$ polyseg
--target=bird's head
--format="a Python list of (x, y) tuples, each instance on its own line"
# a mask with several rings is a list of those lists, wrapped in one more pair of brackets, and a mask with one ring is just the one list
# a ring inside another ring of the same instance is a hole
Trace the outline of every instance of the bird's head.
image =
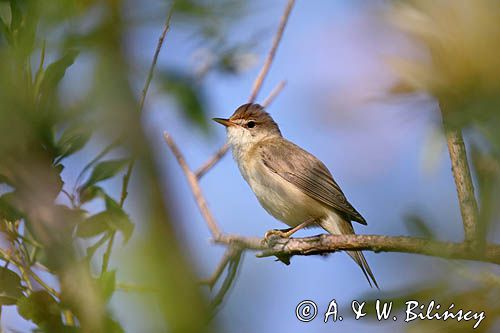
[(215, 118), (213, 120), (227, 127), (228, 143), (234, 146), (250, 146), (268, 138), (275, 137), (281, 137), (281, 133), (277, 124), (269, 114), (264, 109), (260, 104), (248, 103), (237, 108), (233, 114), (229, 119)]

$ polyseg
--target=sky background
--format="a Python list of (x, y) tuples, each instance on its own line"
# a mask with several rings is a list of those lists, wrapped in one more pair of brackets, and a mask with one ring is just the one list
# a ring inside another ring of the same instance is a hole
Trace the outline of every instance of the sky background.
[[(327, 165), (349, 200), (367, 220), (368, 226), (353, 225), (359, 234), (409, 235), (405, 215), (419, 212), (440, 239), (452, 241), (461, 241), (462, 227), (445, 143), (438, 130), (440, 122), (436, 104), (425, 96), (395, 98), (386, 93), (395, 80), (395, 74), (387, 61), (392, 57), (419, 54), (410, 42), (389, 23), (385, 14), (387, 3), (380, 1), (297, 1), (274, 62), (257, 99), (262, 102), (275, 85), (286, 79), (287, 86), (268, 109), (279, 125), (284, 136), (315, 155)], [(377, 295), (377, 291), (370, 288), (358, 266), (344, 252), (327, 256), (293, 257), (289, 267), (271, 258), (257, 258), (249, 251), (244, 256), (237, 280), (217, 316), (223, 331), (232, 332), (331, 332), (333, 328), (347, 332), (365, 332), (400, 331), (406, 327), (401, 318), (396, 322), (377, 322), (370, 319), (354, 320), (349, 308), (351, 301)], [(211, 244), (209, 231), (196, 206), (183, 173), (163, 141), (162, 131), (168, 131), (179, 145), (192, 169), (196, 169), (225, 142), (225, 130), (217, 123), (209, 123), (209, 135), (195, 127), (182, 116), (173, 100), (153, 84), (144, 108), (144, 123), (156, 153), (157, 160), (165, 171), (165, 187), (172, 196), (177, 231), (184, 240), (185, 250), (200, 277), (210, 276), (224, 252), (224, 247)], [(228, 32), (228, 40), (243, 41), (256, 36), (258, 41), (251, 51), (257, 56), (254, 66), (237, 76), (209, 73), (203, 84), (210, 117), (229, 117), (249, 96), (253, 81), (270, 46), (286, 1), (254, 1)], [(249, 236), (263, 236), (268, 229), (287, 227), (266, 213), (242, 178), (229, 153), (201, 182), (202, 189), (222, 231)], [(364, 252), (366, 257), (383, 291), (404, 290), (416, 284), (446, 276), (453, 264), (440, 259), (406, 254)], [(200, 49), (195, 30), (185, 25), (176, 25), (176, 14), (158, 62), (158, 70), (177, 66), (191, 71), (198, 65), (194, 54)], [(163, 330), (153, 322), (154, 313), (144, 311), (144, 300), (133, 294), (116, 293), (112, 301), (113, 311), (129, 332), (157, 332)], [(131, 27), (127, 46), (137, 63), (149, 64), (162, 26), (157, 19), (150, 24)], [(126, 265), (142, 230), (138, 220), (138, 231), (127, 247), (115, 250), (112, 265), (119, 268), (119, 279), (132, 280), (139, 274)], [(313, 322), (301, 323), (295, 317), (295, 306), (304, 299), (313, 300), (318, 305), (319, 315)], [(321, 318), (332, 298), (337, 300), (344, 321), (324, 324)], [(4, 328), (13, 327), (23, 331), (32, 326), (16, 317), (15, 309), (7, 308), (2, 314)], [(68, 81), (78, 77), (85, 86), (86, 59), (80, 59), (68, 72)], [(67, 162), (76, 166), (92, 157), (98, 149), (96, 138), (82, 153)], [(131, 194), (125, 206), (133, 217), (140, 199), (134, 196), (133, 188), (142, 185), (133, 177)], [(105, 183), (107, 187), (119, 193), (120, 178)], [(298, 236), (318, 234), (321, 229), (299, 231)], [(77, 175), (68, 171), (66, 175), (68, 187)], [(138, 77), (134, 84), (140, 91), (145, 77)], [(157, 3), (159, 13), (166, 13), (165, 4)], [(79, 87), (66, 87), (68, 95)]]

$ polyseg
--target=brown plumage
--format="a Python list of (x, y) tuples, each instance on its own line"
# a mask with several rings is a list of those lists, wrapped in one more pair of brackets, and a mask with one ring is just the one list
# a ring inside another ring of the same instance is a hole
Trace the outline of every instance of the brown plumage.
[[(328, 169), (321, 161), (311, 154), (283, 137), (278, 125), (261, 105), (248, 103), (239, 107), (229, 119), (214, 118), (214, 120), (226, 126), (228, 131), (228, 141), (232, 148), (233, 156), (237, 163), (244, 178), (250, 186), (264, 209), (277, 219), (282, 221), (293, 228), (293, 232), (308, 225), (307, 221), (312, 221), (327, 231), (332, 234), (355, 234), (351, 221), (355, 221), (366, 225), (366, 221), (356, 209), (351, 205)], [(346, 251), (361, 268), (370, 285), (374, 284), (378, 288), (374, 275), (361, 251)]]

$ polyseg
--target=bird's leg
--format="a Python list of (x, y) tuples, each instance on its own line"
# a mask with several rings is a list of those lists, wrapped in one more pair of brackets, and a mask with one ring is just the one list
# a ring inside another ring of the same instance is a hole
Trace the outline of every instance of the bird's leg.
[(278, 230), (280, 229), (275, 229), (267, 231), (264, 237), (265, 240), (267, 240), (274, 236), (282, 238), (287, 238), (291, 237), (294, 233), (310, 225), (316, 221), (316, 218), (312, 218), (305, 221), (294, 227), (286, 229)]

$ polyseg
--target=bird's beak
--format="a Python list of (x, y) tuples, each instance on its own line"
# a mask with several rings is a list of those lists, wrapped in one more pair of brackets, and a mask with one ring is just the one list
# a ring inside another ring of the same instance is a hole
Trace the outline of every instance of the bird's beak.
[(220, 118), (213, 118), (212, 120), (225, 126), (226, 127), (234, 126), (235, 124), (228, 119)]

